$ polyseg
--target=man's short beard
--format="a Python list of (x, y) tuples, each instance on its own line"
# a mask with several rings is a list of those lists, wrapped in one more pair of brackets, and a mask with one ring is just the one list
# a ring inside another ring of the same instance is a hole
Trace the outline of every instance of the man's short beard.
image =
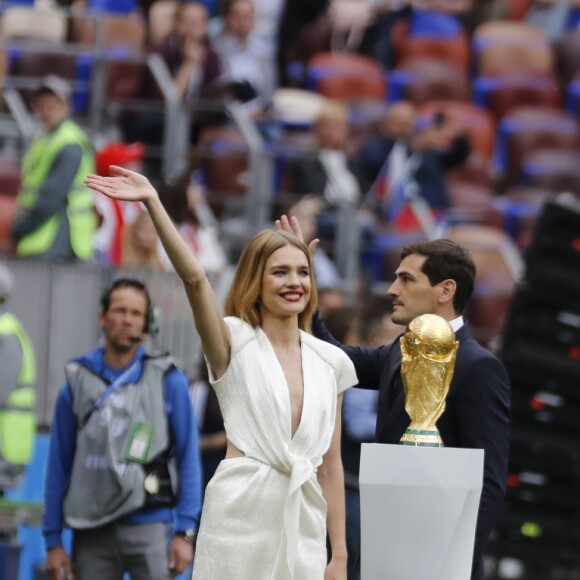
[(129, 340), (127, 344), (120, 343), (115, 341), (109, 341), (109, 345), (111, 349), (117, 353), (124, 354), (131, 351), (134, 347), (136, 343)]

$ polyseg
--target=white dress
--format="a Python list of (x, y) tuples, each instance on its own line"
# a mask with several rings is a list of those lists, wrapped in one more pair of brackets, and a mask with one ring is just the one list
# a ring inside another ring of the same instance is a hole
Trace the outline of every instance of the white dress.
[(206, 491), (192, 576), (196, 580), (323, 580), (326, 563), (326, 503), (317, 480), (316, 471), (330, 445), (335, 422), (337, 395), (358, 382), (351, 360), (339, 349), (304, 332), (300, 332), (304, 393), (302, 416), (295, 435), (291, 438), (291, 415), (289, 390), (282, 368), (266, 335), (259, 327), (255, 329), (238, 318), (225, 318), (231, 334), (231, 363), (221, 379), (211, 381), (218, 397), (228, 438), (246, 456), (222, 460)]

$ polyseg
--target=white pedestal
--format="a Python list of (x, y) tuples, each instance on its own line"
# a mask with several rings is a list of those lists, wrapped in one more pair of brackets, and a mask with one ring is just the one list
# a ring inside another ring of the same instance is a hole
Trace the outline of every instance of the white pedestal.
[(483, 450), (420, 447), (380, 444), (363, 444), (361, 452), (360, 477), (361, 523), (361, 580), (470, 580), (477, 517), (483, 479)]

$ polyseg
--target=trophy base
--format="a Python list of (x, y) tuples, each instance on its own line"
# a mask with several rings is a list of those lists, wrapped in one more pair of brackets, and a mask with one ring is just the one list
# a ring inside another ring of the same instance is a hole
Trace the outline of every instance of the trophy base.
[(400, 441), (400, 445), (427, 447), (433, 447), (442, 448), (444, 445), (439, 433), (437, 430), (430, 430), (412, 429), (408, 428), (405, 432)]

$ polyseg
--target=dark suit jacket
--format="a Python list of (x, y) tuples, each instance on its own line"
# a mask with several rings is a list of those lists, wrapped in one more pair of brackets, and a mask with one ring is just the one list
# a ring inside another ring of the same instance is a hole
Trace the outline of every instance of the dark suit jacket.
[[(482, 557), (486, 542), (494, 526), (506, 490), (510, 410), (510, 388), (508, 376), (502, 363), (470, 336), (466, 325), (455, 334), (460, 343), (458, 351), (454, 375), (446, 403), (446, 408), (437, 425), (446, 447), (485, 449), (484, 470), (484, 479), (476, 532), (472, 580), (483, 579)], [(379, 389), (378, 415), (375, 441), (381, 443), (397, 444), (411, 421), (404, 408), (404, 394), (402, 390), (389, 407), (389, 398), (394, 379), (400, 371), (401, 356), (399, 340), (390, 345), (376, 348), (348, 347), (339, 344), (329, 332), (319, 318), (315, 317), (313, 330), (315, 335), (342, 348), (353, 361), (359, 381), (359, 387)]]
[[(320, 160), (316, 151), (308, 151), (303, 154), (293, 158), (290, 162), (287, 169), (287, 174), (290, 180), (290, 187), (292, 192), (302, 195), (307, 194), (313, 194), (323, 196), (327, 183), (328, 177), (324, 166)], [(364, 196), (369, 185), (362, 179), (359, 165), (354, 159), (348, 158), (347, 163), (348, 168), (357, 180), (360, 186), (361, 196)]]
[[(414, 173), (414, 178), (419, 188), (419, 192), (432, 209), (445, 209), (450, 206), (445, 178), (447, 171), (464, 163), (470, 155), (471, 149), (468, 138), (461, 136), (456, 139), (448, 150), (425, 149), (420, 154), (420, 160), (417, 168)], [(390, 154), (395, 143), (393, 139), (378, 137), (368, 142), (361, 150), (358, 157), (364, 180), (372, 183), (379, 175), (380, 171)]]

